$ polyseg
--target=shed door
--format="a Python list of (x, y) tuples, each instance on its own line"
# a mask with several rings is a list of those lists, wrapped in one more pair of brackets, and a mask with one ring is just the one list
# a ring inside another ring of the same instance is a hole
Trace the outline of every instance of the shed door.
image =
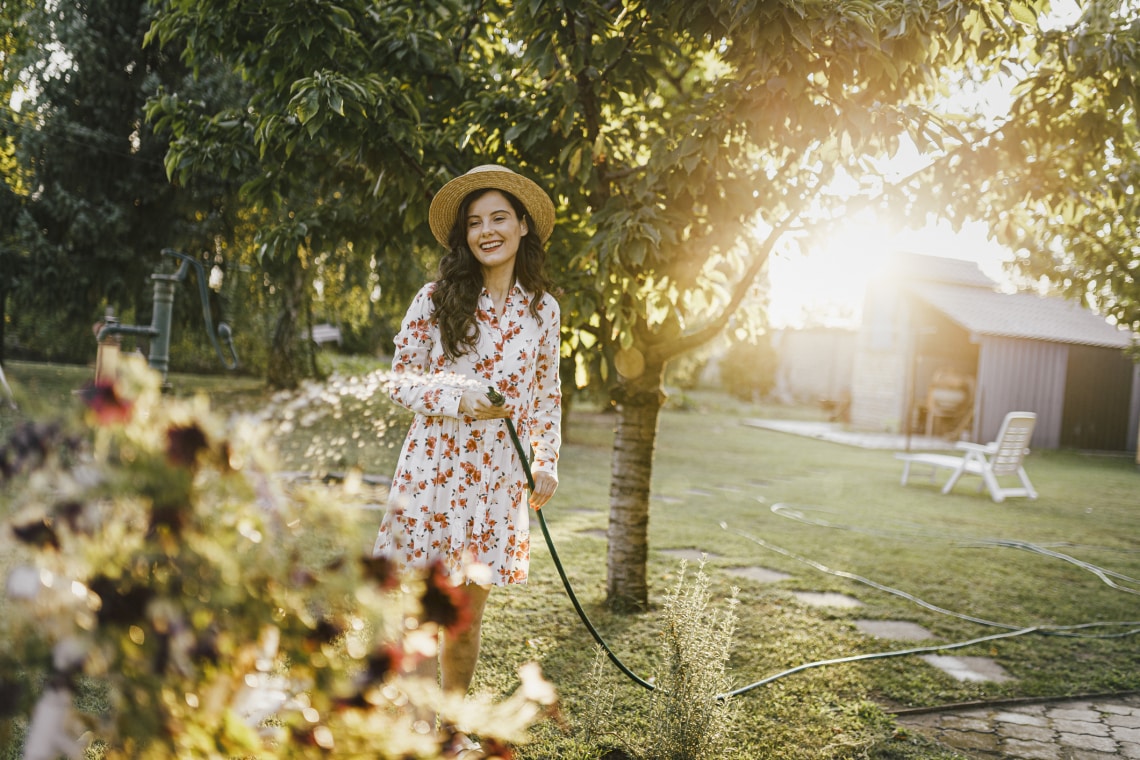
[(1131, 397), (1132, 365), (1120, 350), (1070, 345), (1067, 367), (1064, 404), (1062, 417), (1061, 446), (1085, 450), (1124, 451), (1128, 449), (1128, 415)]

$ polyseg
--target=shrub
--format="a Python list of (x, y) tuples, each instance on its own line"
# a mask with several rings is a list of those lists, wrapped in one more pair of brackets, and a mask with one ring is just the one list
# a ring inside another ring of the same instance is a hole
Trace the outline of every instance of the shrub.
[(524, 668), (521, 689), (499, 705), (443, 697), (436, 687), (409, 675), (418, 658), (434, 656), (437, 629), (462, 618), (462, 589), (447, 586), (441, 573), (398, 579), (388, 563), (359, 551), (349, 513), (330, 491), (288, 487), (275, 477), (261, 426), (241, 416), (224, 422), (212, 414), (203, 398), (181, 401), (160, 395), (157, 376), (138, 362), (128, 362), (116, 384), (88, 388), (79, 418), (65, 423), (25, 423), (0, 451), (0, 493), (11, 527), (0, 539), (0, 553), (10, 564), (6, 599), (0, 602), (0, 634), (7, 647), (0, 663), (0, 737), (23, 737), (25, 758), (81, 757), (86, 750), (104, 758), (224, 757), (294, 758), (340, 756), (439, 758), (448, 739), (424, 718), (434, 714), (484, 736), (492, 747), (525, 740), (525, 729), (554, 698), (535, 666)]
[(736, 589), (723, 610), (710, 608), (710, 578), (705, 574), (703, 561), (691, 583), (686, 584), (686, 561), (682, 561), (676, 585), (667, 592), (662, 609), (660, 665), (643, 713), (632, 716), (632, 726), (617, 726), (614, 717), (616, 697), (612, 670), (599, 648), (587, 683), (590, 695), (582, 721), (581, 744), (607, 750), (615, 743), (621, 748), (608, 751), (606, 757), (635, 757), (650, 760), (703, 760), (730, 755), (734, 704), (730, 698), (720, 698), (731, 689), (727, 669), (736, 622)]
[(663, 608), (662, 663), (650, 707), (650, 723), (655, 733), (653, 748), (649, 755), (657, 760), (693, 760), (722, 757), (727, 754), (732, 706), (729, 699), (720, 699), (730, 688), (727, 667), (736, 620), (734, 609), (737, 601), (734, 593), (724, 610), (710, 609), (709, 579), (701, 564), (691, 585), (685, 584), (686, 568), (683, 560), (676, 584), (666, 596)]
[(722, 384), (726, 392), (736, 398), (746, 401), (756, 401), (770, 393), (775, 386), (778, 367), (778, 356), (770, 341), (768, 334), (761, 334), (754, 342), (740, 341), (732, 342), (720, 362), (720, 372)]

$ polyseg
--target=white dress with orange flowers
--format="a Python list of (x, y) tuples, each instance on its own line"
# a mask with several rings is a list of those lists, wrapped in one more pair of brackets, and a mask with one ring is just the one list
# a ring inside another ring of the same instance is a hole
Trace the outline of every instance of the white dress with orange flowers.
[(436, 285), (430, 282), (416, 296), (396, 337), (389, 396), (416, 413), (401, 452), (374, 553), (389, 556), (408, 567), (422, 567), (440, 559), (454, 576), (461, 577), (470, 561), (491, 568), (490, 583), (497, 585), (526, 582), (529, 567), (530, 537), (525, 474), (503, 419), (477, 420), (458, 413), (464, 390), (492, 386), (507, 399), (520, 440), (533, 448), (532, 473), (546, 472), (556, 477), (560, 438), (561, 398), (559, 381), (560, 313), (555, 298), (547, 293), (538, 306), (541, 322), (530, 312), (531, 295), (516, 284), (509, 293), (501, 317), (496, 316), (489, 294), (484, 290), (477, 305), (477, 348), (452, 361), (445, 358), (430, 296)]

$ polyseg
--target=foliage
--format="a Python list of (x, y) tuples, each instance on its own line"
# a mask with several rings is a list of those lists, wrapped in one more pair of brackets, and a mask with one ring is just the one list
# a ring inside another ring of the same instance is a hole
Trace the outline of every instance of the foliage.
[[(234, 191), (212, 177), (177, 186), (169, 182), (162, 166), (168, 143), (144, 119), (145, 100), (164, 88), (177, 88), (186, 96), (211, 104), (227, 98), (236, 84), (233, 75), (208, 66), (200, 83), (190, 82), (180, 61), (141, 44), (153, 16), (146, 0), (118, 0), (96, 4), (77, 0), (59, 3), (5, 3), (2, 22), (12, 24), (22, 42), (5, 60), (1, 93), (5, 104), (14, 90), (22, 103), (2, 120), (6, 147), (0, 169), (5, 184), (0, 201), (0, 305), (4, 306), (5, 343), (21, 356), (88, 362), (96, 350), (90, 327), (112, 306), (121, 322), (136, 323), (150, 319), (152, 290), (149, 274), (162, 266), (160, 250), (171, 246), (206, 260), (208, 271), (224, 242), (234, 238), (234, 212), (226, 197)], [(198, 357), (211, 355), (204, 340), (190, 340), (173, 357), (191, 369), (207, 364)], [(194, 307), (174, 310), (175, 329), (201, 334), (201, 318)]]
[(655, 729), (652, 747), (646, 755), (661, 760), (688, 760), (726, 756), (730, 743), (735, 703), (729, 698), (718, 698), (730, 689), (727, 668), (736, 621), (734, 609), (738, 601), (734, 591), (725, 610), (709, 610), (710, 584), (703, 561), (691, 585), (685, 583), (686, 568), (683, 561), (674, 586), (665, 596), (662, 612), (662, 663), (650, 707), (649, 722)]
[(1013, 97), (1008, 112), (984, 113), (961, 127), (961, 135), (940, 148), (942, 157), (899, 192), (914, 203), (921, 219), (937, 213), (960, 223), (973, 217), (987, 222), (995, 239), (1018, 253), (1013, 265), (1030, 286), (1045, 281), (1057, 291), (1094, 308), (1133, 330), (1140, 329), (1140, 251), (1137, 247), (1137, 198), (1134, 190), (1140, 170), (1140, 129), (1137, 106), (1140, 89), (1140, 7), (1132, 0), (1082, 0), (1073, 4), (1077, 13), (1067, 18), (1048, 13), (1049, 2), (1011, 4), (1015, 22), (1030, 32), (1020, 45), (1006, 46), (991, 79)]
[[(516, 694), (497, 704), (464, 703), (409, 675), (418, 658), (434, 656), (438, 629), (465, 621), (465, 595), (437, 572), (400, 579), (387, 561), (357, 553), (345, 511), (333, 494), (288, 487), (275, 477), (262, 428), (247, 417), (217, 418), (202, 397), (182, 401), (161, 396), (155, 374), (132, 361), (115, 384), (90, 387), (81, 419), (60, 423), (23, 422), (0, 451), (5, 511), (13, 513), (3, 539), (3, 556), (12, 558), (2, 630), (7, 644), (0, 679), (5, 686), (1, 726), (13, 736), (15, 719), (35, 704), (24, 741), (26, 757), (81, 756), (89, 741), (102, 758), (197, 756), (325, 757), (330, 751), (347, 756), (438, 757), (451, 738), (423, 721), (433, 713), (477, 731), (496, 747), (525, 740), (525, 728), (554, 699), (535, 667), (522, 669), (523, 682)], [(86, 714), (75, 711), (76, 693), (93, 696), (102, 709)]]
[[(9, 306), (16, 315), (31, 311), (60, 315), (58, 344), (68, 359), (86, 358), (93, 350), (88, 328), (101, 316), (104, 298), (128, 310), (146, 301), (147, 273), (170, 228), (172, 195), (161, 170), (161, 157), (167, 147), (139, 122), (140, 107), (164, 68), (158, 56), (142, 54), (138, 46), (149, 22), (143, 1), (127, 0), (102, 4), (98, 13), (90, 12), (86, 2), (59, 3), (52, 9), (42, 3), (22, 14), (25, 32), (34, 44), (4, 67), (10, 88), (15, 80), (26, 94), (15, 131), (16, 163), (5, 172), (6, 184), (17, 194), (22, 219), (16, 238), (8, 240), (9, 250), (22, 260), (22, 275)], [(29, 322), (17, 322), (20, 342), (33, 343)]]
[(732, 341), (718, 364), (723, 387), (732, 396), (742, 400), (759, 400), (766, 396), (775, 386), (779, 356), (772, 346), (768, 333), (763, 333), (755, 341), (739, 340)]
[[(467, 18), (453, 2), (328, 2), (267, 4), (250, 0), (166, 0), (148, 38), (153, 46), (178, 53), (195, 69), (219, 60), (240, 74), (248, 89), (240, 100), (221, 104), (202, 103), (176, 91), (161, 93), (147, 108), (156, 128), (172, 137), (165, 168), (180, 183), (201, 177), (241, 177), (241, 203), (262, 215), (256, 236), (257, 266), (275, 285), (282, 298), (273, 329), (268, 379), (276, 387), (294, 387), (308, 372), (302, 364), (296, 335), (312, 320), (312, 309), (335, 306), (335, 322), (348, 323), (364, 334), (374, 319), (391, 317), (427, 277), (418, 247), (431, 239), (426, 230), (426, 187), (457, 173), (451, 151), (432, 129), (454, 106), (463, 78), (455, 67), (453, 45), (460, 45)], [(371, 352), (385, 336), (374, 333), (364, 341)], [(313, 304), (313, 285), (321, 284), (320, 303)], [(388, 298), (381, 309), (375, 306), (381, 292)]]
[(586, 686), (590, 694), (579, 722), (582, 728), (581, 744), (602, 750), (616, 743), (633, 756), (653, 760), (687, 760), (731, 756), (736, 703), (724, 695), (731, 689), (727, 669), (736, 622), (736, 592), (734, 588), (725, 609), (710, 609), (710, 579), (704, 570), (704, 560), (691, 582), (686, 582), (686, 563), (683, 559), (673, 587), (666, 591), (660, 616), (658, 676), (653, 679), (655, 689), (641, 702), (642, 716), (616, 715), (617, 696), (611, 667), (599, 647)]

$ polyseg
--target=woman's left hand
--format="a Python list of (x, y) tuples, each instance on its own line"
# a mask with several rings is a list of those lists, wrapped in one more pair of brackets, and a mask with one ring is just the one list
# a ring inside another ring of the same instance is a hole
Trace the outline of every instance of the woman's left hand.
[(534, 488), (530, 496), (529, 503), (530, 507), (537, 511), (545, 505), (553, 495), (557, 487), (558, 483), (557, 479), (549, 473), (543, 472), (534, 473)]

